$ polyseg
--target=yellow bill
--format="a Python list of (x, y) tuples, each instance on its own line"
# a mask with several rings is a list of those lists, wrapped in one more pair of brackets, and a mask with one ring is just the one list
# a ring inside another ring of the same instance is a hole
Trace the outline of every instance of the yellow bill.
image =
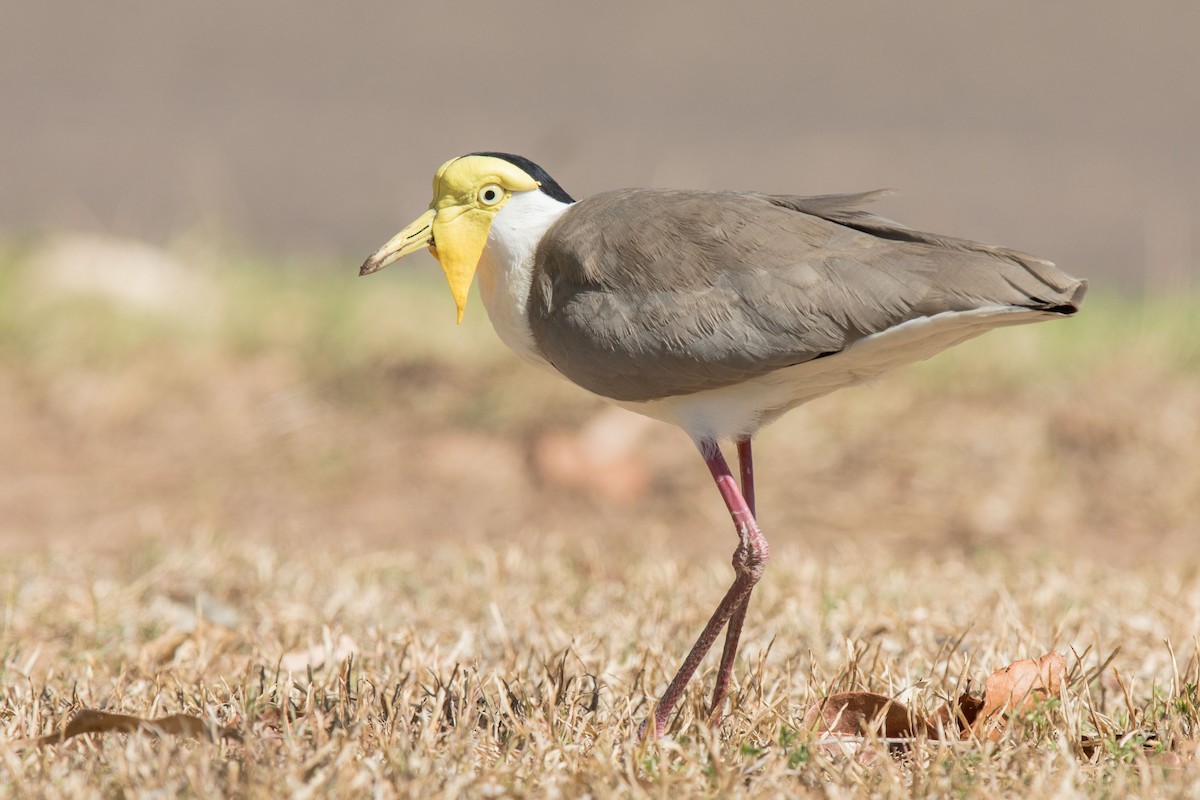
[(397, 234), (365, 261), (360, 270), (360, 276), (375, 272), (404, 257), (424, 247), (432, 247), (434, 240), (432, 227), (437, 212), (431, 208)]

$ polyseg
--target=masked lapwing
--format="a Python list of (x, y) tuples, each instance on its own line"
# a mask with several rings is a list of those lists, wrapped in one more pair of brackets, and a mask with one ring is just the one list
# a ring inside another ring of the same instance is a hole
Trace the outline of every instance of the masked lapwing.
[[(524, 360), (551, 369), (584, 389), (632, 411), (680, 426), (695, 442), (733, 519), (739, 542), (733, 557), (734, 581), (654, 709), (652, 732), (660, 735), (691, 677), (724, 627), (727, 631), (710, 713), (723, 709), (748, 601), (769, 557), (768, 544), (756, 523), (751, 440), (760, 428), (802, 403), (928, 357), (991, 329), (1070, 316), (1078, 311), (1087, 286), (1045, 260), (1004, 248), (912, 230), (861, 209), (883, 192), (805, 197), (741, 192), (640, 189), (608, 191), (577, 202), (539, 166), (520, 156), (481, 151), (450, 160), (436, 170), (431, 207), (363, 263), (360, 274), (372, 273), (426, 246), (444, 269), (461, 321), (472, 280), (478, 276), (482, 300), (498, 336)], [(740, 464), (736, 479), (720, 450), (720, 442), (734, 443)]]

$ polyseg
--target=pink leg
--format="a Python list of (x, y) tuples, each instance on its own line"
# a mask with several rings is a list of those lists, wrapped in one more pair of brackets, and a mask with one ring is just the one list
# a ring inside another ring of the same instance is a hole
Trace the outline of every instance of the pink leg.
[(751, 441), (748, 437), (737, 441), (737, 446), (741, 483), (741, 492), (752, 515), (756, 515), (755, 493)]
[[(714, 718), (720, 714), (729, 688), (741, 633), (751, 595), (748, 591), (744, 598), (735, 608), (729, 620), (723, 651), (709, 713)], [(738, 439), (737, 446), (741, 484), (741, 493), (752, 516), (756, 514), (752, 455), (750, 438)], [(735, 551), (734, 566), (737, 571), (739, 553)]]
[[(734, 581), (661, 698), (654, 712), (654, 736), (661, 735), (671, 714), (681, 698), (687, 684), (722, 629), (738, 609), (745, 605), (754, 586), (761, 577), (769, 554), (769, 547), (757, 525), (751, 508), (737, 485), (716, 442), (702, 441), (699, 445), (703, 457), (732, 516), (739, 538), (739, 544), (734, 554), (733, 561), (736, 575)], [(748, 466), (743, 462), (742, 471), (743, 480), (748, 474)], [(736, 652), (736, 637), (731, 648)], [(647, 729), (644, 721), (641, 732)]]

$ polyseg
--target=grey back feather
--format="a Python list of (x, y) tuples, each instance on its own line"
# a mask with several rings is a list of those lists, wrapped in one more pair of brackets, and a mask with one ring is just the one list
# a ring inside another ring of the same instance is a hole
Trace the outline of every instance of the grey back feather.
[(640, 401), (718, 388), (843, 350), (856, 340), (919, 317), (991, 306), (1012, 306), (1068, 314), (1077, 310), (1087, 285), (1058, 270), (1048, 261), (1012, 250), (910, 230), (859, 208), (884, 193), (798, 197), (742, 193), (632, 189), (603, 193), (576, 203), (545, 234), (536, 252), (528, 312), (533, 337), (545, 357), (568, 378), (591, 391), (617, 400)]

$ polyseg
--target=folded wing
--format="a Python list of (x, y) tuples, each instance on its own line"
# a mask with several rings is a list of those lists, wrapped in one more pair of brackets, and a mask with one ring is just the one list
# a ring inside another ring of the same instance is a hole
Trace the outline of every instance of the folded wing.
[(882, 193), (809, 197), (661, 190), (623, 190), (597, 195), (575, 204), (544, 235), (536, 255), (528, 312), (532, 333), (545, 358), (570, 379), (595, 393), (618, 400), (641, 401), (719, 388), (842, 351), (859, 339), (925, 316), (993, 307), (1014, 307), (1067, 315), (1077, 311), (1087, 284), (1063, 273), (1048, 261), (1012, 250), (915, 231), (863, 211), (860, 206)]

